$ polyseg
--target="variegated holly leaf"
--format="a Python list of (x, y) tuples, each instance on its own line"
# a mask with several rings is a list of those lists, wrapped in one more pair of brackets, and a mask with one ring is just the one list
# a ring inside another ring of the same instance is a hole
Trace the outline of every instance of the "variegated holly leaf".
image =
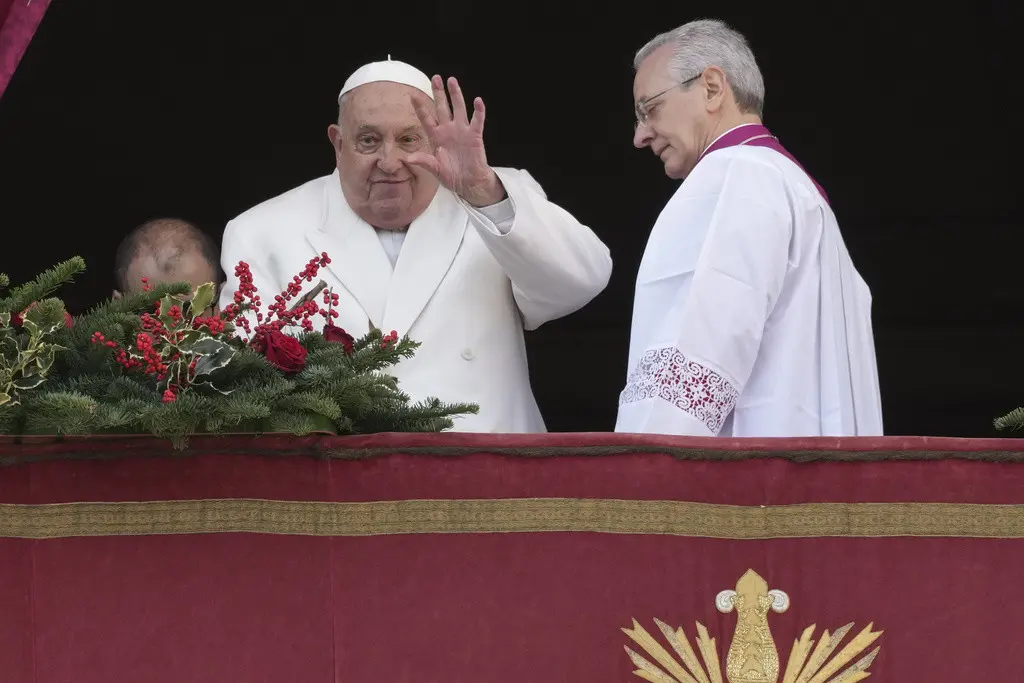
[(208, 337), (194, 344), (192, 349), (193, 353), (201, 356), (198, 361), (194, 370), (196, 377), (208, 375), (228, 364), (234, 356), (236, 350), (224, 341)]
[(160, 310), (159, 319), (168, 331), (176, 330), (179, 324), (175, 319), (171, 317), (169, 313), (174, 306), (178, 306), (182, 310), (185, 299), (167, 294), (160, 301)]
[(13, 382), (13, 386), (19, 390), (30, 390), (42, 384), (46, 379), (44, 375), (38, 374), (28, 375), (26, 374)]
[(196, 288), (190, 304), (190, 314), (193, 318), (199, 315), (209, 307), (214, 301), (216, 294), (214, 283), (205, 283)]

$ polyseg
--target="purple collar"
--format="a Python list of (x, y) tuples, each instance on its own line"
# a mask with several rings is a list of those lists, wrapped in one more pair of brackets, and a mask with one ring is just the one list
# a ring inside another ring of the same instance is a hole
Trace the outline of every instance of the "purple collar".
[(720, 149), (741, 145), (766, 147), (772, 149), (783, 155), (799, 167), (811, 180), (827, 203), (829, 202), (828, 196), (822, 187), (782, 145), (774, 135), (762, 124), (745, 124), (732, 129), (715, 140), (699, 157), (698, 163), (707, 155)]

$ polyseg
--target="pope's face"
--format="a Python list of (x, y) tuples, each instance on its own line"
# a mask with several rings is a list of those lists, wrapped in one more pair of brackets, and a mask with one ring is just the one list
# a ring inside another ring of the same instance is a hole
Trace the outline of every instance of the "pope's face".
[(414, 88), (397, 83), (377, 82), (362, 85), (347, 93), (341, 111), (341, 126), (333, 125), (329, 128), (329, 136), (334, 147), (343, 193), (349, 205), (359, 217), (378, 229), (403, 229), (424, 211), (433, 199), (439, 186), (438, 180), (426, 170), (406, 163), (409, 154), (429, 151), (429, 143), (413, 107), (412, 97), (423, 95)]
[(647, 112), (647, 123), (638, 123), (633, 141), (637, 148), (649, 147), (662, 162), (667, 176), (676, 179), (685, 178), (694, 167), (701, 153), (710, 127), (710, 123), (699, 81), (692, 81), (683, 85), (671, 78), (668, 65), (674, 47), (670, 44), (658, 48), (639, 66), (634, 81), (633, 94), (635, 103), (642, 103)]

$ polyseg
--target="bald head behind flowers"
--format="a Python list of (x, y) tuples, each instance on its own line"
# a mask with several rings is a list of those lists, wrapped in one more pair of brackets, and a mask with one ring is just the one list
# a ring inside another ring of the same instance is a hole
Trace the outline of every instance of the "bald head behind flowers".
[(219, 264), (219, 250), (215, 242), (205, 233), (190, 222), (175, 218), (158, 218), (140, 225), (125, 237), (118, 248), (115, 260), (116, 297), (124, 293), (142, 291), (144, 278), (151, 285), (164, 283), (187, 282), (194, 288), (209, 281), (219, 285), (223, 279)]

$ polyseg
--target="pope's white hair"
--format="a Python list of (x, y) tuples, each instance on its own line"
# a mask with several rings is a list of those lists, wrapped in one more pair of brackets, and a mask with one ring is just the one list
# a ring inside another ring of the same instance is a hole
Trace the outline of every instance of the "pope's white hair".
[(336, 124), (340, 131), (342, 123), (342, 117), (344, 108), (348, 101), (350, 93), (348, 92), (339, 98), (338, 103), (338, 114)]
[(762, 115), (765, 95), (763, 78), (752, 51), (745, 37), (720, 20), (703, 19), (690, 22), (670, 31), (658, 35), (637, 52), (633, 62), (635, 71), (656, 50), (666, 44), (674, 44), (674, 52), (669, 62), (670, 76), (681, 83), (698, 75), (709, 66), (718, 66), (725, 75), (742, 113)]

